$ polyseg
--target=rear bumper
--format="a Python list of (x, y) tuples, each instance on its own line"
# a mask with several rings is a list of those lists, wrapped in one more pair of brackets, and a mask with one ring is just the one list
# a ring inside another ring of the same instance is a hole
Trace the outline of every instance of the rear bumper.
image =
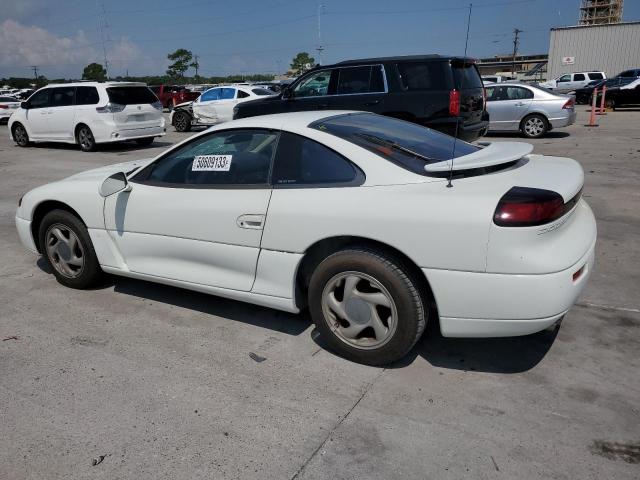
[(549, 122), (552, 128), (560, 128), (568, 126), (574, 124), (576, 119), (577, 115), (574, 109), (572, 112), (565, 116), (556, 118), (549, 118)]
[(31, 231), (31, 221), (16, 216), (15, 219), (16, 227), (18, 234), (20, 240), (23, 246), (34, 253), (38, 253)]
[(104, 132), (101, 137), (96, 137), (96, 143), (106, 143), (150, 137), (158, 137), (166, 135), (166, 129), (163, 124), (157, 126), (141, 128), (115, 128), (108, 132)]
[[(587, 252), (574, 265), (563, 271), (546, 274), (518, 275), (508, 274), (495, 274), (429, 269), (422, 269), (433, 290), (440, 317), (440, 326), (443, 337), (500, 337), (526, 335), (542, 330), (554, 324), (570, 309), (584, 289), (593, 268), (595, 243), (595, 239)], [(580, 275), (574, 280), (573, 275), (579, 271)]]

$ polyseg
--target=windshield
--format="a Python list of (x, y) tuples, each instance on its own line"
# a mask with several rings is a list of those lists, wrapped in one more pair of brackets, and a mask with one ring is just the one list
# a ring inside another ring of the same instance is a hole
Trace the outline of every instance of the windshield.
[(112, 103), (123, 105), (138, 104), (151, 104), (159, 101), (158, 100), (154, 93), (147, 86), (137, 86), (135, 87), (110, 87), (106, 89), (108, 94), (109, 100)]
[[(308, 127), (329, 133), (360, 146), (404, 168), (421, 175), (428, 174), (424, 169), (424, 165), (448, 160), (452, 158), (454, 138), (419, 125), (401, 120), (369, 113), (354, 113), (330, 117), (311, 123)], [(454, 158), (476, 152), (479, 148), (463, 141), (457, 140)]]

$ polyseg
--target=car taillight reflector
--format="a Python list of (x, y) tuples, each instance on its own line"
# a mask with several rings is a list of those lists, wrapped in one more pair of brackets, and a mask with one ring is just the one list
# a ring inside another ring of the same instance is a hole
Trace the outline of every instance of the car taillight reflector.
[(537, 226), (549, 223), (561, 217), (572, 208), (580, 197), (580, 192), (566, 204), (560, 194), (549, 190), (524, 187), (513, 187), (502, 197), (497, 206), (493, 217), (495, 225), (506, 227), (520, 227)]
[(455, 89), (450, 91), (449, 98), (449, 115), (454, 116), (459, 116), (460, 112), (460, 92)]
[(574, 108), (575, 101), (574, 98), (570, 98), (570, 99), (566, 101), (562, 108), (565, 109), (570, 109)]
[(107, 103), (105, 106), (101, 107), (96, 107), (96, 111), (99, 113), (115, 113), (120, 112), (124, 110), (126, 106), (124, 105), (113, 103)]
[(7, 109), (10, 107), (7, 105), (0, 105), (0, 108), (3, 109)]
[(583, 265), (580, 269), (573, 273), (572, 280), (575, 282), (581, 277), (585, 270), (585, 265)]

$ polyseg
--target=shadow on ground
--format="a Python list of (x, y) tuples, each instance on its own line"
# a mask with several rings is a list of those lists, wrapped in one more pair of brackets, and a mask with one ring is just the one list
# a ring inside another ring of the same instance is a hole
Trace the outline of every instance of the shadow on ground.
[[(124, 152), (134, 150), (139, 150), (143, 151), (148, 149), (171, 146), (174, 143), (163, 141), (154, 141), (151, 145), (141, 146), (133, 141), (125, 141), (123, 142), (106, 143), (98, 144), (95, 151), (90, 153), (111, 152)], [(37, 143), (32, 143), (28, 148), (41, 148), (57, 150), (81, 151), (78, 145), (74, 144), (51, 142), (39, 142)]]
[[(443, 338), (436, 323), (430, 322), (423, 337), (405, 358), (387, 367), (392, 369), (403, 368), (413, 363), (419, 356), (435, 367), (457, 370), (512, 374), (524, 372), (535, 367), (546, 355), (556, 338), (559, 328), (548, 329), (531, 335), (518, 337), (474, 339), (454, 338)], [(309, 313), (305, 311), (297, 315), (189, 290), (146, 281), (108, 275), (102, 283), (96, 286), (95, 290), (113, 287), (115, 293), (133, 296), (192, 310), (198, 312), (248, 324), (294, 336), (302, 335), (312, 324)], [(319, 346), (334, 356), (315, 328), (310, 331), (310, 338)], [(41, 256), (37, 264), (42, 271), (51, 275), (53, 273)], [(434, 313), (429, 318), (437, 318)]]
[[(530, 140), (519, 132), (488, 132), (484, 137), (495, 138), (499, 138), (501, 137), (513, 139), (514, 138), (518, 138), (522, 141), (526, 141)], [(554, 131), (547, 132), (541, 139), (556, 139), (569, 137), (570, 133), (563, 131)]]

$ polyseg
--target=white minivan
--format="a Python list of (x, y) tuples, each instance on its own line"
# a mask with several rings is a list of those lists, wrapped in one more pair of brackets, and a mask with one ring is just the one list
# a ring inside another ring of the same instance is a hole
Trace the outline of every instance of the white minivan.
[(564, 74), (556, 78), (540, 84), (541, 87), (560, 93), (567, 93), (584, 87), (592, 81), (595, 80), (602, 80), (607, 78), (605, 72), (592, 71), (590, 72), (579, 72)]
[(97, 144), (130, 140), (134, 140), (140, 145), (150, 145), (156, 137), (165, 136), (166, 129), (161, 105), (154, 93), (144, 83), (120, 82), (80, 82), (65, 84), (49, 85), (37, 91), (17, 109), (10, 119), (8, 126), (11, 137), (20, 147), (26, 147), (32, 142), (57, 142), (78, 144), (83, 151), (94, 151)]

